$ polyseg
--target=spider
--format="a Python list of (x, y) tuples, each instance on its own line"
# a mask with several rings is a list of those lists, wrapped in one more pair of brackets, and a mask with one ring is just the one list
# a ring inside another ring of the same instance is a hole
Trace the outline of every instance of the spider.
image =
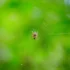
[(35, 39), (38, 37), (38, 32), (32, 32), (32, 36), (34, 40)]

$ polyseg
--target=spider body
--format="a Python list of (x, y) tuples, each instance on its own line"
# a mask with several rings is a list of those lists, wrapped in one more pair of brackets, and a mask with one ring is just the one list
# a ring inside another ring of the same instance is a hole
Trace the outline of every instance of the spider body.
[(38, 37), (38, 33), (37, 32), (33, 32), (32, 35), (33, 39), (36, 39)]

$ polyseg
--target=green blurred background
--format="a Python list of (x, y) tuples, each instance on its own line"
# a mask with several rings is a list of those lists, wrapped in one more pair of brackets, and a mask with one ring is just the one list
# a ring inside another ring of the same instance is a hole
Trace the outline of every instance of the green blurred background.
[[(0, 0), (0, 70), (70, 70), (70, 0)], [(32, 32), (34, 31), (34, 32), (38, 32), (38, 36), (37, 39), (34, 40), (32, 36)]]

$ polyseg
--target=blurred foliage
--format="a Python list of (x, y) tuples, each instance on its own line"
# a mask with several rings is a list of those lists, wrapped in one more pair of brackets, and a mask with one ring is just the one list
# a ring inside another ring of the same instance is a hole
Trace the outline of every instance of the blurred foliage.
[[(0, 0), (0, 70), (70, 70), (70, 0)], [(34, 40), (32, 36), (32, 32), (38, 32), (38, 37)]]

